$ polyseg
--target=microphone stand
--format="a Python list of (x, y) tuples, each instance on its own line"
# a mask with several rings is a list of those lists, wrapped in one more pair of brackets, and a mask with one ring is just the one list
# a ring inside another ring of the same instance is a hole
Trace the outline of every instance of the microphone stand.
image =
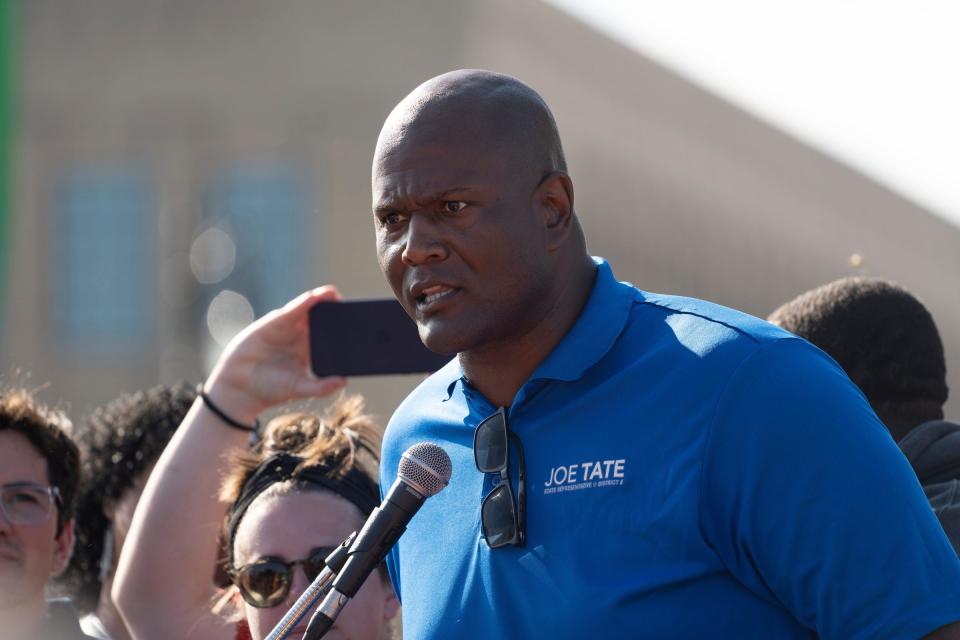
[(354, 532), (325, 558), (325, 567), (272, 630), (265, 640), (282, 640), (288, 637), (289, 633), (317, 602), (323, 598), (328, 593), (337, 574), (343, 567), (348, 557), (348, 552), (358, 533)]

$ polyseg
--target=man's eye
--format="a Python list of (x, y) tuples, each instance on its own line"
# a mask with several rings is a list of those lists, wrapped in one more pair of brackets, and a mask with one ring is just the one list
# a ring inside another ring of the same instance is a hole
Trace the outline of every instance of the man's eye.
[(468, 206), (467, 202), (459, 201), (444, 201), (441, 206), (442, 211), (445, 213), (456, 213), (460, 212)]
[(380, 219), (382, 226), (392, 226), (398, 224), (402, 219), (399, 213), (393, 212), (383, 215)]

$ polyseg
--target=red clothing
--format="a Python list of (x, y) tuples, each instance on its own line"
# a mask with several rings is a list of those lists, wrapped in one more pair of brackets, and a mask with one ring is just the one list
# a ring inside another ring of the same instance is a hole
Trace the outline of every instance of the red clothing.
[(249, 629), (247, 622), (243, 620), (237, 623), (237, 627), (236, 640), (252, 640), (252, 636)]

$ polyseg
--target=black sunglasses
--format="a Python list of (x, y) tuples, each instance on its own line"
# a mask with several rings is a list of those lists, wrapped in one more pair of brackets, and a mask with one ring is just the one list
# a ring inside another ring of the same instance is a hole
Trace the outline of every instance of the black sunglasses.
[[(518, 436), (508, 430), (505, 408), (501, 407), (495, 413), (484, 420), (476, 427), (473, 446), (476, 468), (483, 473), (500, 473), (500, 482), (483, 500), (481, 507), (481, 522), (484, 538), (491, 549), (510, 545), (523, 546), (525, 542), (526, 497), (525, 492), (525, 464), (522, 444)], [(509, 445), (511, 440), (516, 444), (518, 455), (518, 480), (517, 499), (515, 502), (509, 472)]]
[(265, 557), (251, 563), (230, 571), (229, 576), (238, 589), (245, 602), (256, 608), (268, 608), (276, 606), (286, 599), (293, 581), (292, 571), (295, 565), (300, 564), (308, 581), (312, 583), (325, 566), (325, 559), (336, 547), (321, 547), (313, 549), (306, 558), (287, 562), (279, 558)]

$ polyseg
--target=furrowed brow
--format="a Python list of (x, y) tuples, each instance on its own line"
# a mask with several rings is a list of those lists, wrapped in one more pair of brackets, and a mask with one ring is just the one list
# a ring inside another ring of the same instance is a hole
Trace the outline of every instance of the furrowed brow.
[(386, 213), (403, 209), (411, 203), (416, 206), (423, 206), (426, 204), (439, 201), (450, 198), (453, 194), (460, 194), (474, 190), (470, 187), (454, 187), (435, 192), (411, 196), (384, 197), (374, 208), (374, 213)]

